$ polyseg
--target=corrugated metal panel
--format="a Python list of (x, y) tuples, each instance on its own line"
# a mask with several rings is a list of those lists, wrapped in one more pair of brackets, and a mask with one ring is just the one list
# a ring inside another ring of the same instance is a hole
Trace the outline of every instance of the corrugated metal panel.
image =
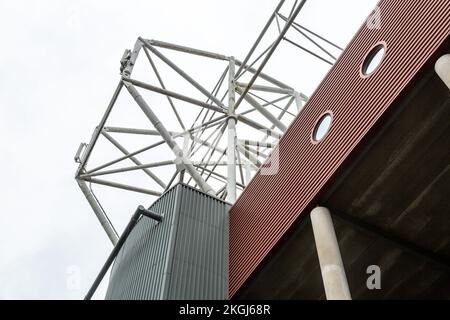
[[(386, 0), (379, 3), (382, 20), (382, 29), (370, 29), (363, 25), (341, 57), (326, 77), (279, 143), (280, 165), (278, 174), (269, 176), (258, 173), (245, 190), (230, 211), (230, 271), (229, 294), (231, 298), (284, 234), (312, 203), (317, 195), (336, 172), (351, 153), (429, 59), (448, 37), (450, 33), (450, 0), (410, 0)], [(369, 77), (360, 77), (360, 68), (365, 57), (372, 47), (383, 40), (387, 46), (386, 55), (379, 69)], [(328, 137), (318, 144), (311, 143), (311, 134), (316, 121), (327, 110), (332, 110), (334, 119)]]
[(229, 205), (218, 199), (205, 194), (184, 184), (178, 184), (167, 192), (149, 208), (164, 216), (164, 220), (159, 224), (147, 218), (142, 218), (133, 230), (118, 255), (112, 269), (106, 299), (225, 299), (227, 295), (227, 279), (228, 213)]
[(229, 208), (224, 202), (196, 190), (191, 190), (188, 195), (181, 199), (179, 210), (179, 227), (176, 236), (172, 267), (172, 277), (168, 291), (167, 299), (183, 299), (187, 297), (194, 299), (226, 299), (228, 289), (226, 276), (228, 271), (227, 251), (228, 235), (226, 226), (228, 225), (228, 214), (226, 213)]
[(178, 194), (178, 185), (168, 191), (151, 206), (152, 210), (160, 214), (164, 217), (164, 221), (159, 225), (153, 220), (146, 218), (141, 218), (127, 239), (115, 260), (111, 273), (109, 285), (105, 299), (160, 299), (162, 292), (162, 286), (172, 224), (175, 216), (175, 208), (176, 198)]

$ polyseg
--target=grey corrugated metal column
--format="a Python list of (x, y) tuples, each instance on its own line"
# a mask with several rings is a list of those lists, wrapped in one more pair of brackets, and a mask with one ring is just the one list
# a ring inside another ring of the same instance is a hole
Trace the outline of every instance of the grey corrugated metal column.
[[(179, 224), (179, 218), (180, 220), (179, 212), (183, 196), (182, 188), (180, 184), (175, 187), (174, 204), (170, 226), (168, 226), (167, 235), (167, 246), (165, 254), (165, 259), (164, 268), (162, 272), (161, 279), (161, 286), (159, 296), (159, 300), (167, 300), (169, 295), (170, 279), (173, 273), (173, 265), (174, 253), (177, 242), (176, 241), (177, 231)], [(180, 174), (180, 178), (182, 178), (182, 174)]]
[(229, 98), (228, 111), (229, 118), (228, 119), (228, 143), (227, 154), (228, 158), (227, 169), (228, 169), (227, 176), (227, 199), (230, 203), (234, 203), (236, 200), (236, 119), (234, 114), (235, 96), (235, 86), (234, 82), (235, 72), (235, 62), (234, 57), (231, 57), (229, 64), (229, 75), (228, 98)]
[(181, 149), (177, 144), (170, 133), (163, 125), (133, 85), (126, 81), (128, 80), (124, 78), (124, 83), (127, 89), (147, 117), (152, 123), (155, 128), (166, 142), (172, 150), (177, 158), (176, 161), (180, 161), (181, 163), (204, 192), (214, 195), (215, 194), (213, 189), (201, 176), (196, 170), (192, 164), (189, 159), (186, 158)]
[(329, 210), (323, 207), (316, 207), (311, 213), (311, 222), (314, 234), (315, 242), (320, 264), (323, 282), (327, 300), (351, 300), (351, 297), (345, 272), (338, 244), (333, 224)]
[(445, 54), (447, 55), (444, 55), (438, 59), (435, 65), (435, 70), (436, 72), (442, 80), (447, 86), (450, 90), (450, 54)]
[[(227, 298), (228, 256), (228, 216), (229, 204), (217, 197), (208, 195), (190, 186), (180, 183), (167, 190), (148, 210), (165, 219), (161, 223), (157, 223), (151, 219), (140, 219), (127, 238), (126, 243), (119, 251), (112, 266), (106, 298), (114, 300), (155, 300), (191, 300), (218, 299), (222, 300)], [(104, 267), (102, 276), (107, 267)]]

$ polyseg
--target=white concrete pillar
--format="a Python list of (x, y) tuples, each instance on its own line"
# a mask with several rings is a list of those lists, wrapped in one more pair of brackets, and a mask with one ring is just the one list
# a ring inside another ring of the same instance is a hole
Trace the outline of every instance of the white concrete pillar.
[(311, 221), (318, 255), (320, 264), (322, 277), (327, 300), (351, 300), (351, 297), (345, 272), (338, 244), (333, 224), (329, 210), (323, 207), (316, 207), (311, 213)]
[(435, 70), (436, 72), (442, 80), (447, 86), (450, 90), (450, 54), (447, 54), (438, 59), (435, 65)]

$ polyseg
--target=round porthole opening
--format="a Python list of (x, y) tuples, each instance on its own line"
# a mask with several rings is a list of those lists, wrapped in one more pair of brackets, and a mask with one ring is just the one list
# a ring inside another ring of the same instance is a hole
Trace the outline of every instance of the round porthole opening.
[(367, 76), (371, 74), (376, 71), (376, 70), (380, 65), (383, 60), (384, 56), (385, 56), (386, 48), (384, 44), (380, 43), (373, 48), (366, 57), (362, 66), (362, 71), (363, 75)]
[(314, 128), (313, 133), (313, 139), (316, 143), (320, 141), (326, 136), (330, 129), (332, 121), (332, 116), (330, 113), (326, 113), (318, 120)]

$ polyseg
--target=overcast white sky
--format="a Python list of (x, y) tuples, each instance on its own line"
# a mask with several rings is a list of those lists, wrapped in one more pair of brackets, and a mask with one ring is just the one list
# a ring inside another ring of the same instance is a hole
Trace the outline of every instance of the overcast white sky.
[[(108, 240), (74, 180), (75, 165), (73, 158), (80, 141), (87, 142), (105, 109), (119, 79), (119, 62), (124, 49), (132, 47), (137, 37), (152, 38), (236, 56), (242, 60), (278, 1), (274, 0), (199, 0), (131, 1), (0, 0), (0, 139), (1, 143), (0, 162), (2, 173), (0, 192), (0, 299), (81, 299), (87, 291), (112, 248)], [(309, 0), (296, 20), (344, 47), (376, 4), (377, 0)], [(329, 67), (298, 51), (290, 51), (287, 60), (283, 46), (268, 71), (276, 72), (284, 81), (310, 95)], [(123, 193), (108, 194), (99, 189), (105, 199), (105, 205), (120, 232), (138, 204), (149, 205), (154, 199), (121, 198)], [(71, 285), (72, 276), (79, 273), (81, 282), (79, 288)], [(288, 66), (293, 59), (300, 62), (298, 70)], [(105, 291), (105, 280), (97, 295), (101, 298)]]

